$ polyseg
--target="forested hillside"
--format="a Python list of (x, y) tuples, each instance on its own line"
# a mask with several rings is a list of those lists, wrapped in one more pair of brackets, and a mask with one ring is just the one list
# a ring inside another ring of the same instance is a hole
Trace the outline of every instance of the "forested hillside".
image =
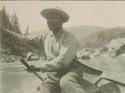
[(22, 39), (23, 39), (23, 34), (21, 32), (19, 23), (18, 18), (16, 14), (17, 13), (14, 13), (11, 15), (8, 14), (4, 6), (0, 11), (0, 33), (1, 31), (0, 35), (1, 37), (0, 41), (1, 39), (0, 45), (1, 49), (0, 53), (1, 51), (1, 55), (0, 57), (2, 62), (2, 60), (5, 61), (3, 60), (13, 59), (17, 56), (24, 56), (24, 55), (28, 50), (29, 52), (29, 49), (25, 44)]
[[(119, 27), (111, 28), (107, 28), (92, 26), (88, 26), (80, 25), (82, 26), (78, 26), (65, 28), (66, 30), (72, 32), (77, 38), (79, 42), (80, 46), (80, 48), (78, 49), (89, 48), (87, 47), (92, 48), (98, 48), (102, 47), (106, 44), (108, 43), (113, 39), (125, 37), (125, 27)], [(37, 31), (29, 34), (29, 36), (30, 38), (34, 38), (38, 36), (46, 34), (48, 31), (49, 30), (45, 30), (41, 31)]]

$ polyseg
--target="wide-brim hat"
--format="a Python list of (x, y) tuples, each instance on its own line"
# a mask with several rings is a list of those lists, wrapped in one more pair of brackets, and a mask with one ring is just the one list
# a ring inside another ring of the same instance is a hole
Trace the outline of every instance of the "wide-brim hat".
[(43, 10), (42, 10), (40, 14), (45, 18), (48, 20), (61, 20), (63, 22), (67, 22), (69, 19), (69, 15), (67, 13), (60, 9), (56, 8), (48, 8)]

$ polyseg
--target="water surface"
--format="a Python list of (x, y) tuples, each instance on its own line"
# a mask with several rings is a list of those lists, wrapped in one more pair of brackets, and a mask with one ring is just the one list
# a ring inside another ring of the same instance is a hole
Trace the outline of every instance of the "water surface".
[(25, 71), (23, 65), (19, 63), (8, 63), (4, 64), (0, 64), (0, 75), (1, 85), (0, 89), (1, 87), (0, 92), (3, 93), (34, 93), (34, 92), (36, 88), (41, 82), (32, 74)]

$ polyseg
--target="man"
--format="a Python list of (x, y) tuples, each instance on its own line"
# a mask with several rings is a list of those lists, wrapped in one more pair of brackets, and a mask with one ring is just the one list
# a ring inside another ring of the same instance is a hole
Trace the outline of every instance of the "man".
[[(67, 22), (69, 18), (69, 16), (64, 11), (54, 8), (50, 8), (48, 9), (44, 9), (41, 13), (42, 16), (46, 19), (47, 19), (47, 22), (50, 32), (46, 37), (44, 41), (44, 48), (45, 54), (47, 59), (43, 62), (42, 62), (40, 67), (39, 68), (31, 67), (32, 68), (28, 70), (31, 71), (37, 71), (46, 72), (47, 76), (47, 77), (43, 82), (38, 89), (38, 92), (41, 93), (89, 93), (85, 90), (86, 84), (87, 86), (91, 86), (92, 85), (88, 82), (83, 80), (82, 77), (83, 70), (81, 64), (78, 63), (78, 61), (74, 61), (78, 47), (78, 42), (75, 36), (71, 33), (63, 29), (63, 23)], [(97, 91), (93, 93), (97, 93), (99, 91)]]
[(39, 92), (42, 93), (61, 93), (59, 92), (66, 93), (86, 93), (84, 89), (82, 87), (80, 83), (80, 82), (82, 79), (82, 73), (77, 66), (75, 68), (70, 66), (73, 61), (74, 58), (75, 60), (77, 50), (78, 48), (78, 42), (75, 36), (71, 33), (64, 30), (62, 26), (63, 24), (64, 23), (68, 21), (69, 17), (64, 11), (54, 8), (50, 8), (48, 9), (44, 9), (41, 13), (42, 16), (46, 19), (47, 19), (47, 22), (50, 32), (46, 37), (44, 41), (44, 48), (47, 60), (46, 58), (45, 62), (42, 62), (40, 67), (38, 68), (30, 67), (32, 68), (28, 70), (31, 71), (37, 71), (46, 72), (47, 76), (46, 80), (43, 81), (43, 82), (38, 89)]

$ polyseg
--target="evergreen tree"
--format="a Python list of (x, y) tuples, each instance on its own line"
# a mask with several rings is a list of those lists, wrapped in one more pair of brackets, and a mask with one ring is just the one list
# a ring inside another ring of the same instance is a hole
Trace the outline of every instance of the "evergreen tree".
[(11, 22), (13, 29), (14, 32), (21, 34), (20, 28), (17, 15), (16, 14), (15, 12), (11, 17)]
[(2, 21), (1, 19), (2, 27), (7, 29), (11, 29), (11, 25), (9, 17), (9, 13), (8, 15), (4, 6), (3, 7), (1, 11), (1, 17)]
[[(3, 8), (1, 10), (1, 28), (11, 29), (9, 28), (11, 28), (10, 19), (9, 21), (9, 16), (6, 11), (5, 7), (3, 5)], [(1, 43), (4, 48), (6, 46), (7, 46), (9, 42), (8, 40), (11, 38), (9, 36), (5, 31), (1, 30)], [(4, 46), (4, 45), (5, 45), (5, 46)]]
[(0, 17), (1, 21), (1, 29), (2, 27), (1, 32), (1, 41), (2, 49), (6, 49), (4, 50), (9, 49), (10, 51), (8, 52), (15, 53), (13, 52), (18, 53), (16, 52), (20, 50), (19, 49), (18, 50), (19, 46), (17, 42), (19, 42), (17, 37), (13, 35), (12, 35), (8, 32), (3, 29), (6, 29), (11, 32), (21, 33), (19, 29), (19, 25), (18, 20), (16, 14), (13, 15), (13, 21), (14, 22), (10, 21), (9, 15), (6, 11), (5, 7), (3, 5), (3, 7), (0, 12), (1, 16), (0, 15), (1, 19)]

